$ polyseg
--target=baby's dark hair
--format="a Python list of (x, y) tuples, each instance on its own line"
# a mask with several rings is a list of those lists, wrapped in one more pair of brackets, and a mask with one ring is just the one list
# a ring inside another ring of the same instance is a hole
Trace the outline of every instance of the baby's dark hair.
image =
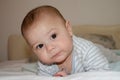
[[(62, 15), (59, 11), (59, 10), (54, 7), (47, 5), (43, 5), (45, 6), (41, 6), (34, 9), (29, 12), (25, 17), (22, 23), (21, 28), (21, 32), (24, 37), (24, 31), (28, 29), (29, 27), (30, 26), (35, 22), (38, 20), (39, 20), (40, 16), (47, 15), (57, 16), (57, 17), (61, 18), (64, 23), (66, 21)], [(46, 15), (46, 13), (47, 13), (47, 14)]]

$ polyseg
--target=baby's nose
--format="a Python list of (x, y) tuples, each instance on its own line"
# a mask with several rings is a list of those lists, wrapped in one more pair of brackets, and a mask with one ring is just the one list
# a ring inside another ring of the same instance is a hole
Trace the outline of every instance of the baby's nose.
[(52, 51), (54, 48), (55, 50), (55, 48), (54, 44), (50, 43), (49, 42), (46, 46), (46, 47), (48, 51)]

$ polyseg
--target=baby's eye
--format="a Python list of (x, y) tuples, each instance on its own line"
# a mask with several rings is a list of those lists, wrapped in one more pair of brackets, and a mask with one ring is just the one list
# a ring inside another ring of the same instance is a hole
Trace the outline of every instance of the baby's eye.
[(42, 48), (44, 45), (43, 44), (39, 44), (36, 48)]
[(52, 34), (51, 38), (52, 36), (52, 39), (54, 39), (58, 36), (56, 34)]

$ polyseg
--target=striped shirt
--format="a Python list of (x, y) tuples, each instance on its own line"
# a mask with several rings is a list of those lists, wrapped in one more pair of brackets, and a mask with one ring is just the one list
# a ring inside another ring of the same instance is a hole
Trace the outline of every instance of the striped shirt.
[[(72, 59), (72, 69), (71, 74), (83, 72), (92, 71), (108, 70), (109, 68), (108, 62), (106, 58), (101, 54), (103, 54), (102, 50), (101, 50), (91, 42), (82, 38), (74, 36), (73, 37), (73, 44)], [(38, 75), (51, 76), (55, 74), (55, 73), (59, 71), (59, 70), (58, 66), (54, 64), (55, 65), (45, 65), (39, 62), (38, 63)]]

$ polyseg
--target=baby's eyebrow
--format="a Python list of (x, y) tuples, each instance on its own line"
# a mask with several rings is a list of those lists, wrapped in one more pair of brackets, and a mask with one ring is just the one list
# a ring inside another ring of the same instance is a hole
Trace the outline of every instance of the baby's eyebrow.
[(53, 28), (51, 29), (46, 33), (48, 34), (52, 32), (52, 31), (56, 29), (57, 28)]
[(31, 47), (33, 48), (31, 49), (37, 48), (35, 47), (37, 46), (35, 42), (34, 45), (33, 43)]

